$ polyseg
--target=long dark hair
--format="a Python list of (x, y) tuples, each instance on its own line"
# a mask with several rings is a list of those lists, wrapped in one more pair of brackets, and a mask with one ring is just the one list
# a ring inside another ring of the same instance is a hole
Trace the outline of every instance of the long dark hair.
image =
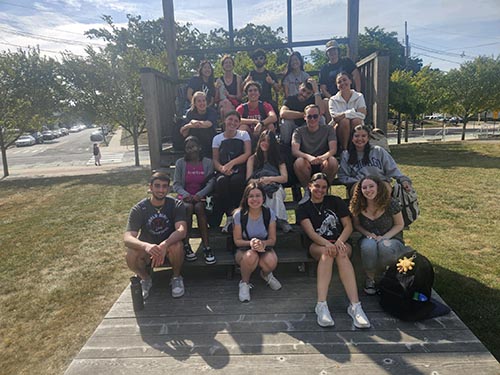
[(249, 195), (251, 190), (255, 189), (259, 189), (261, 191), (263, 198), (263, 204), (265, 203), (266, 199), (266, 195), (262, 184), (255, 182), (251, 182), (247, 184), (243, 193), (242, 199), (240, 203), (239, 209), (241, 214), (245, 214), (249, 211), (248, 200)]
[(260, 134), (257, 144), (255, 153), (254, 164), (254, 171), (262, 169), (266, 161), (264, 153), (260, 147), (261, 142), (265, 140), (266, 137), (268, 137), (269, 147), (267, 153), (267, 162), (279, 169), (279, 165), (282, 163), (281, 159), (279, 147), (275, 134), (267, 129)]
[(214, 85), (214, 70), (212, 64), (207, 60), (202, 60), (200, 63), (199, 67), (198, 72), (199, 77), (203, 79), (202, 72), (203, 67), (207, 64), (210, 66), (211, 70), (211, 74), (208, 79), (208, 82), (211, 86)]
[(377, 186), (377, 194), (374, 200), (375, 205), (377, 210), (381, 209), (385, 211), (390, 203), (391, 197), (389, 189), (384, 181), (379, 178), (375, 176), (366, 176), (356, 183), (353, 191), (353, 195), (349, 204), (349, 208), (353, 216), (359, 216), (362, 211), (366, 209), (368, 205), (366, 197), (362, 194), (362, 183), (366, 180), (370, 180), (374, 181)]
[(364, 148), (363, 153), (362, 161), (363, 165), (369, 164), (369, 154), (371, 146), (369, 141), (370, 129), (366, 125), (360, 124), (355, 127), (351, 135), (348, 148), (349, 156), (348, 163), (352, 166), (358, 162), (357, 151), (353, 142), (352, 143), (352, 138), (355, 132), (362, 130), (367, 132), (368, 136), (368, 141)]
[(303, 58), (299, 52), (298, 51), (294, 51), (289, 57), (287, 65), (282, 81), (284, 81), (287, 76), (292, 72), (291, 63), (292, 57), (295, 56), (299, 59), (300, 64), (300, 68), (298, 68), (302, 71), (304, 71), (304, 62)]

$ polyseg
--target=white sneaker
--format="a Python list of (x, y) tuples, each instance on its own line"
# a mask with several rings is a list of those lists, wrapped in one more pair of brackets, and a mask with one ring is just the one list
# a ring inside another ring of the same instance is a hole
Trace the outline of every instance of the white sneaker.
[(265, 277), (261, 271), (261, 276), (271, 289), (276, 291), (282, 288), (282, 284), (275, 278), (272, 272), (271, 272)]
[(142, 280), (140, 281), (142, 290), (143, 299), (145, 300), (149, 297), (149, 293), (152, 286), (152, 279), (150, 278), (148, 279)]
[(233, 218), (232, 216), (228, 216), (226, 220), (226, 222), (223, 228), (221, 229), (222, 233), (228, 233), (229, 231), (230, 226), (232, 226), (233, 222)]
[(239, 284), (239, 298), (240, 302), (249, 302), (250, 300), (250, 290), (252, 287), (252, 285), (241, 280)]
[(178, 298), (183, 296), (185, 291), (182, 276), (177, 276), (179, 277), (172, 277), (170, 284), (171, 284), (171, 289), (172, 297), (177, 298)]
[(324, 302), (317, 302), (315, 309), (315, 311), (317, 315), (317, 323), (322, 327), (334, 326), (334, 322), (332, 318), (326, 301), (322, 301)]
[(356, 302), (358, 303), (352, 304), (347, 308), (347, 312), (351, 317), (353, 319), (353, 323), (355, 327), (360, 328), (369, 328), (371, 325), (368, 319), (361, 306), (361, 302)]
[(310, 198), (310, 192), (308, 188), (306, 188), (304, 192), (304, 196), (302, 198), (298, 203), (299, 204), (303, 204), (307, 202)]

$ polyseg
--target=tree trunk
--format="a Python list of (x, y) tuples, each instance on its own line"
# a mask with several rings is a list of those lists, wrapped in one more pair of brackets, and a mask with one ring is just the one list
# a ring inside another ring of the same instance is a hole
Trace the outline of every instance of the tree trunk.
[(464, 141), (465, 139), (466, 127), (467, 121), (465, 117), (463, 119), (463, 124), (462, 133), (461, 140)]
[(6, 148), (4, 144), (3, 132), (3, 128), (0, 127), (0, 147), (1, 149), (3, 166), (4, 176), (5, 177), (9, 176), (8, 162), (7, 161)]
[(408, 119), (406, 116), (405, 123), (405, 143), (408, 143), (408, 138), (409, 128)]
[(401, 114), (402, 113), (398, 112), (397, 129), (397, 144), (401, 144)]
[(135, 162), (135, 166), (140, 166), (139, 156), (138, 133), (138, 128), (137, 124), (134, 124), (133, 127), (133, 134), (134, 148)]

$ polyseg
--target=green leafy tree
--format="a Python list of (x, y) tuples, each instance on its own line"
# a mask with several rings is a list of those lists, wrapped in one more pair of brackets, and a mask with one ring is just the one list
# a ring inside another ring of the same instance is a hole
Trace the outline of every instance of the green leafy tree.
[(449, 112), (460, 115), (463, 119), (462, 140), (466, 139), (465, 138), (466, 125), (471, 118), (481, 112), (500, 107), (498, 78), (500, 75), (500, 63), (498, 58), (496, 59), (482, 56), (461, 65), (459, 69), (452, 69), (446, 76), (446, 95), (447, 103), (444, 108)]
[(17, 138), (25, 132), (41, 129), (42, 125), (56, 121), (55, 113), (59, 112), (63, 95), (63, 90), (60, 84), (59, 65), (55, 60), (41, 56), (38, 49), (33, 49), (4, 52), (0, 53), (0, 145), (3, 163), (4, 177), (9, 175), (6, 149), (14, 143)]
[(445, 73), (437, 69), (433, 69), (429, 66), (425, 66), (413, 76), (413, 83), (418, 93), (420, 103), (422, 103), (420, 113), (433, 113), (441, 110), (445, 104), (446, 100), (445, 91), (446, 91), (445, 84)]

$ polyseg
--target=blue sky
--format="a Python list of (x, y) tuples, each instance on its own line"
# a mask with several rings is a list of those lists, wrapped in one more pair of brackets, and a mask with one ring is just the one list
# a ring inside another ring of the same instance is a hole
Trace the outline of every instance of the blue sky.
[[(498, 56), (500, 52), (500, 0), (360, 0), (360, 32), (366, 27), (381, 26), (387, 31), (396, 31), (401, 42), (404, 37), (404, 22), (407, 21), (412, 56), (422, 58), (425, 64), (447, 71), (479, 55)], [(118, 25), (126, 21), (126, 13), (141, 15), (143, 19), (155, 19), (162, 16), (162, 0), (151, 1), (127, 0), (41, 0), (37, 1), (17, 0), (0, 0), (0, 50), (37, 45), (45, 53), (56, 58), (60, 51), (67, 50), (83, 56), (85, 44), (99, 45), (99, 41), (90, 41), (83, 36), (84, 31), (103, 25), (101, 15), (111, 15)], [(346, 36), (347, 0), (292, 0), (293, 24), (293, 41), (329, 38), (333, 36)], [(176, 20), (182, 23), (189, 22), (202, 31), (206, 32), (217, 27), (227, 28), (227, 0), (174, 0), (174, 5)], [(234, 26), (239, 29), (248, 23), (265, 24), (275, 28), (283, 25), (286, 35), (286, 0), (233, 0)]]

